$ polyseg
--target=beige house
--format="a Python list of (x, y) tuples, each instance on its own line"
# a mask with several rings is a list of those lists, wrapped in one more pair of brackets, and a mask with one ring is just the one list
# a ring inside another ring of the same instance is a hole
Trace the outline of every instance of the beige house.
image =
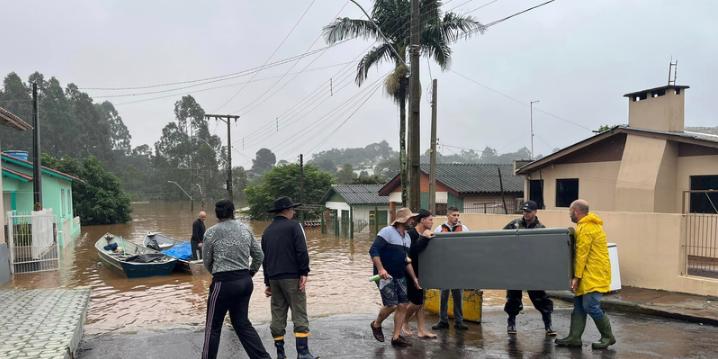
[[(544, 210), (539, 215), (546, 224), (552, 226), (569, 226), (567, 208), (574, 199), (583, 198), (591, 203), (591, 209), (604, 219), (609, 242), (616, 242), (619, 248), (621, 273), (624, 284), (640, 287), (718, 296), (718, 136), (687, 131), (684, 127), (684, 105), (687, 86), (670, 85), (627, 94), (629, 114), (628, 126), (618, 126), (518, 168), (516, 173), (525, 177), (525, 197), (536, 201)], [(475, 227), (488, 229), (498, 225), (507, 218), (476, 218)]]
[(568, 147), (518, 169), (517, 173), (526, 177), (526, 189), (527, 197), (543, 204), (546, 209), (565, 208), (578, 197), (588, 200), (595, 210), (672, 213), (694, 212), (715, 213), (710, 201), (718, 207), (718, 194), (690, 194), (684, 191), (718, 189), (718, 136), (684, 131), (684, 102), (687, 86), (665, 86), (624, 95), (629, 99), (629, 125), (616, 127)]

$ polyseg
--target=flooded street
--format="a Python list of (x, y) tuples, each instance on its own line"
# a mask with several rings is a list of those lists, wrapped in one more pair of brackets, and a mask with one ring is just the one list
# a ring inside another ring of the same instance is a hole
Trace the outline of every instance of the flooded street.
[[(180, 240), (189, 240), (192, 222), (195, 218), (187, 203), (154, 202), (133, 204), (133, 221), (123, 225), (89, 226), (83, 227), (83, 236), (77, 239), (75, 246), (64, 251), (60, 271), (17, 275), (9, 286), (24, 288), (73, 287), (86, 286), (92, 288), (91, 300), (85, 331), (90, 334), (192, 325), (202, 325), (204, 321), (207, 292), (212, 277), (207, 273), (195, 274), (175, 273), (170, 276), (128, 279), (122, 274), (102, 265), (94, 248), (94, 242), (108, 231), (140, 244), (147, 231), (160, 231)], [(312, 268), (308, 286), (308, 311), (313, 317), (337, 314), (360, 314), (375, 313), (381, 303), (376, 287), (368, 281), (372, 267), (368, 252), (373, 238), (358, 235), (354, 240), (321, 234), (320, 229), (307, 229), (307, 238)], [(255, 287), (250, 306), (250, 318), (257, 323), (270, 320), (269, 301), (263, 294), (263, 278), (261, 270), (254, 279)], [(484, 294), (485, 305), (503, 305), (503, 292), (491, 291)], [(258, 238), (266, 226), (267, 222), (251, 222), (253, 231)], [(207, 221), (207, 228), (217, 222), (210, 212)]]

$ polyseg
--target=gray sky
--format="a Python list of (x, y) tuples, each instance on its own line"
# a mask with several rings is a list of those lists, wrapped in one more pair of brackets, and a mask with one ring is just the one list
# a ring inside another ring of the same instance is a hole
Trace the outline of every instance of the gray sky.
[[(691, 86), (686, 95), (686, 122), (688, 126), (715, 126), (718, 60), (718, 1), (560, 0), (490, 28), (486, 33), (455, 44), (451, 71), (443, 72), (432, 63), (431, 72), (439, 82), (439, 140), (444, 145), (481, 150), (487, 145), (509, 153), (530, 144), (528, 101), (538, 99), (534, 114), (536, 152), (545, 154), (591, 135), (601, 124), (627, 124), (627, 105), (623, 93), (666, 84), (670, 58), (679, 59), (678, 83)], [(0, 33), (0, 73), (16, 72), (24, 79), (35, 70), (82, 87), (129, 87), (194, 80), (242, 71), (326, 46), (322, 38), (315, 42), (323, 27), (338, 15), (360, 18), (360, 11), (346, 0), (316, 0), (285, 42), (279, 46), (312, 0), (256, 1), (17, 1), (1, 0), (3, 29)], [(268, 147), (282, 159), (294, 161), (299, 153), (309, 154), (334, 147), (356, 147), (384, 139), (398, 149), (398, 109), (381, 88), (359, 108), (359, 104), (371, 91), (371, 84), (392, 68), (389, 63), (374, 71), (361, 89), (352, 82), (356, 60), (372, 43), (355, 39), (312, 56), (247, 76), (167, 93), (111, 98), (131, 132), (133, 146), (158, 141), (163, 126), (173, 119), (173, 102), (190, 92), (207, 112), (240, 114), (242, 118), (233, 130), (234, 161), (247, 167), (259, 148)], [(470, 14), (485, 24), (543, 1), (500, 0)], [(422, 103), (422, 149), (428, 147), (430, 110), (428, 90), (423, 92)], [(99, 102), (106, 96), (166, 90), (184, 85), (146, 89), (115, 91), (85, 90)], [(473, 0), (453, 11), (465, 13), (490, 1)], [(430, 84), (427, 61), (422, 59), (422, 87), (427, 90)], [(209, 130), (227, 140), (225, 127), (212, 123)], [(467, 0), (447, 0), (443, 9), (447, 11)], [(459, 149), (446, 147), (439, 150), (448, 154)], [(334, 83), (334, 96), (330, 96), (329, 79)], [(374, 2), (361, 0), (368, 11)], [(356, 100), (334, 111), (351, 97)], [(456, 72), (484, 86), (467, 81)], [(274, 125), (279, 116), (279, 133)]]

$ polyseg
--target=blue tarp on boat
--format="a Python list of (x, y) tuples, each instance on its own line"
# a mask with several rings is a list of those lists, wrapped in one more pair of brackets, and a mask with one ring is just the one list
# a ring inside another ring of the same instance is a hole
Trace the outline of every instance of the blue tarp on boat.
[(162, 251), (165, 255), (173, 257), (182, 260), (191, 260), (192, 258), (191, 247), (191, 243), (187, 241), (188, 242), (180, 242), (176, 243), (173, 247)]

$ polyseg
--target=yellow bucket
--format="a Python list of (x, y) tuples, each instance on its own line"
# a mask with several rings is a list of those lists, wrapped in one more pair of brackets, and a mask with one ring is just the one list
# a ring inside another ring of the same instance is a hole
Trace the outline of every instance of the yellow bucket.
[[(481, 323), (482, 313), (483, 292), (480, 290), (471, 290), (464, 290), (463, 297), (463, 310), (464, 320), (474, 322)], [(425, 291), (425, 297), (424, 306), (425, 310), (438, 315), (440, 310), (440, 290), (436, 289), (429, 289)], [(449, 317), (453, 318), (453, 300), (450, 295), (448, 305), (448, 313)]]

